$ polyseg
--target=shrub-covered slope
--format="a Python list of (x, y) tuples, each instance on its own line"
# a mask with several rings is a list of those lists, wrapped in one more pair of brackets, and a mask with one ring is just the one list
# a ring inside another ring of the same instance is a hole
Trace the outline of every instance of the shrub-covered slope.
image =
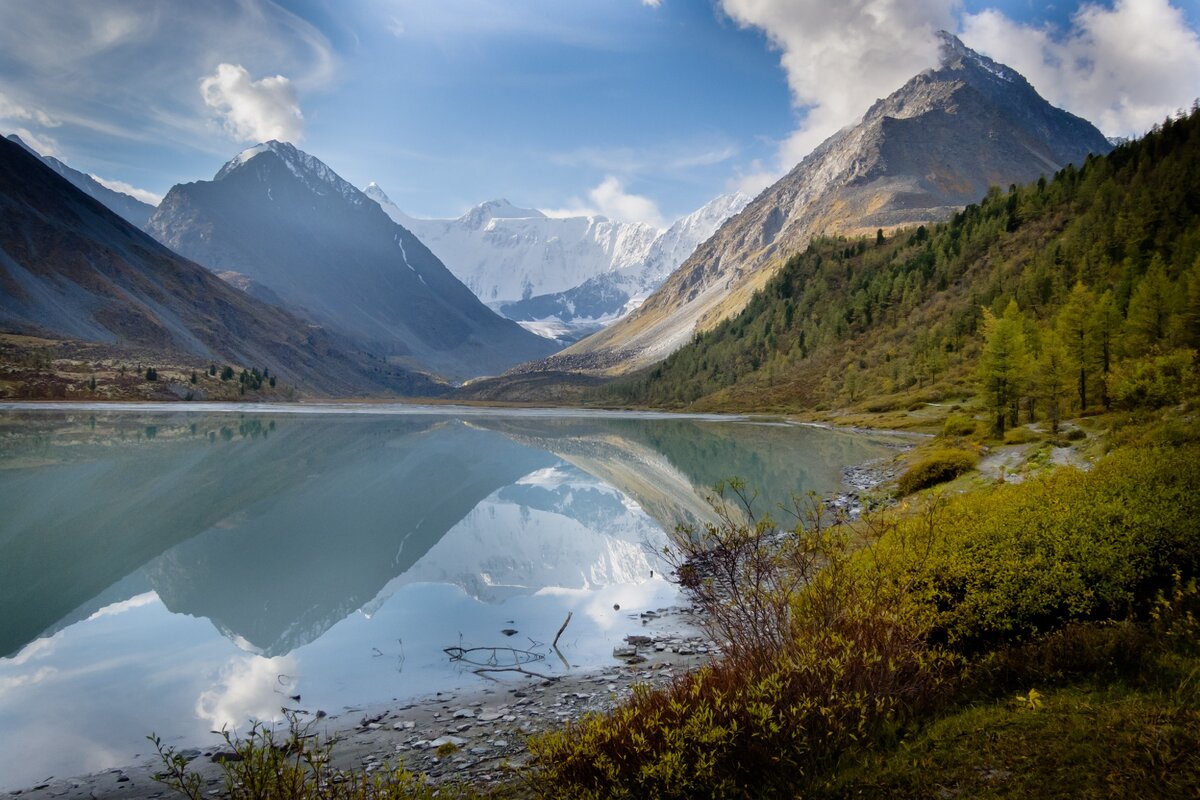
[[(822, 239), (795, 255), (738, 316), (699, 336), (656, 368), (597, 393), (599, 401), (704, 409), (746, 410), (823, 408), (858, 403), (867, 397), (875, 409), (956, 394), (973, 384), (986, 309), (999, 320), (1011, 302), (1021, 347), (1019, 400), (1040, 399), (1057, 386), (1065, 408), (1125, 401), (1131, 405), (1170, 399), (1169, 352), (1200, 345), (1200, 113), (1165, 122), (1144, 138), (1024, 187), (996, 188), (948, 222), (860, 240)], [(1061, 363), (1039, 368), (1052, 355)]]

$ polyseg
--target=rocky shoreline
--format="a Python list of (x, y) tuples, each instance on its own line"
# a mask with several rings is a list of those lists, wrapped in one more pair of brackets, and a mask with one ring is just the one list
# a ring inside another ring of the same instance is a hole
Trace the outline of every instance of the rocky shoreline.
[[(337, 768), (374, 771), (390, 764), (428, 775), (431, 782), (462, 781), (484, 788), (507, 781), (528, 760), (527, 737), (614, 708), (629, 698), (636, 684), (659, 688), (706, 662), (718, 651), (701, 633), (697, 610), (679, 606), (636, 613), (643, 622), (643, 633), (626, 637), (626, 644), (614, 649), (611, 665), (570, 672), (556, 681), (517, 672), (497, 680), (481, 677), (481, 687), (472, 691), (445, 692), (410, 701), (344, 709), (341, 713), (317, 715), (317, 710), (299, 710), (300, 721), (312, 720), (309, 732), (337, 738), (332, 760)], [(80, 777), (47, 779), (35, 787), (7, 792), (24, 800), (150, 800), (174, 797), (176, 793), (153, 778), (162, 765), (155, 759), (143, 758), (137, 764)], [(209, 747), (178, 748), (190, 762), (188, 768), (201, 776), (204, 793), (216, 797), (224, 790), (219, 761), (229, 755), (228, 747), (215, 734)], [(286, 733), (286, 725), (281, 723), (276, 730)]]

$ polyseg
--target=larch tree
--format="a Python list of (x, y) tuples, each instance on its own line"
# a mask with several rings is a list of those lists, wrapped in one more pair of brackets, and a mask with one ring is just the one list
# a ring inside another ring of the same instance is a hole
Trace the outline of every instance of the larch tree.
[(1002, 437), (1023, 393), (1027, 379), (1027, 353), (1021, 314), (1015, 300), (1011, 300), (1002, 317), (997, 317), (985, 308), (983, 312), (983, 329), (985, 341), (977, 368), (977, 378), (988, 409), (994, 416), (994, 433)]
[(1056, 327), (1058, 343), (1075, 379), (1080, 411), (1087, 409), (1088, 393), (1088, 375), (1096, 363), (1094, 349), (1093, 320), (1092, 316), (1096, 303), (1095, 295), (1080, 281), (1075, 284), (1058, 315)]
[(1100, 372), (1099, 386), (1101, 397), (1101, 402), (1106, 409), (1111, 405), (1108, 389), (1109, 376), (1116, 356), (1116, 350), (1121, 336), (1123, 321), (1115, 296), (1111, 290), (1107, 290), (1101, 296), (1092, 310), (1090, 328), (1093, 341), (1093, 347)]
[(1161, 256), (1155, 255), (1147, 272), (1136, 284), (1131, 296), (1126, 318), (1127, 342), (1131, 355), (1144, 355), (1158, 346), (1166, 334), (1170, 315), (1171, 285), (1166, 275), (1165, 266)]
[(1042, 350), (1036, 366), (1035, 381), (1037, 393), (1044, 403), (1050, 421), (1052, 433), (1058, 434), (1064, 403), (1071, 390), (1070, 379), (1073, 375), (1075, 366), (1068, 351), (1059, 335), (1052, 331), (1048, 331), (1042, 337)]

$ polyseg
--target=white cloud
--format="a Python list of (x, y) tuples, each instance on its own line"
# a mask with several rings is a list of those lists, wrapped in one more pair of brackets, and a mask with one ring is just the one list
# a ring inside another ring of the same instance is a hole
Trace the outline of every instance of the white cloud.
[[(340, 66), (332, 44), (319, 28), (274, 0), (206, 0), (202, 3), (182, 3), (177, 0), (84, 0), (3, 0), (3, 22), (0, 26), (0, 53), (4, 53), (5, 71), (0, 77), (0, 89), (11, 101), (28, 109), (36, 104), (51, 119), (64, 124), (63, 141), (73, 156), (98, 145), (79, 141), (77, 127), (112, 137), (154, 143), (170, 142), (220, 155), (228, 155), (228, 144), (205, 122), (211, 112), (195, 88), (198, 77), (213, 74), (219, 63), (240, 64), (255, 76), (284, 74), (301, 93), (323, 89), (333, 81)], [(37, 130), (36, 119), (26, 125)]]
[(33, 122), (44, 127), (57, 127), (62, 123), (40, 109), (18, 103), (0, 91), (0, 120)]
[(129, 195), (145, 203), (156, 206), (162, 202), (162, 195), (132, 185), (123, 181), (111, 179), (106, 179), (91, 173), (90, 177), (111, 190)]
[(1117, 0), (1110, 8), (1097, 4), (1084, 4), (1074, 13), (1071, 29), (1063, 34), (1048, 28), (1018, 24), (992, 8), (963, 18), (962, 37), (967, 44), (1020, 71), (1046, 99), (1092, 121), (1108, 135), (1138, 136), (1179, 108), (1189, 106), (1200, 91), (1200, 38), (1188, 25), (1184, 13), (1166, 0)]
[(221, 63), (214, 74), (201, 79), (200, 87), (204, 102), (221, 116), (223, 128), (235, 140), (259, 142), (275, 139), (297, 143), (302, 138), (304, 122), (294, 86), (288, 78), (278, 75), (252, 80), (248, 71), (240, 65)]
[(911, 76), (937, 63), (938, 46), (935, 31), (953, 28), (958, 0), (844, 0), (834, 3), (823, 0), (720, 0), (721, 9), (740, 26), (759, 28), (780, 52), (781, 65), (786, 73), (794, 104), (803, 113), (797, 129), (780, 145), (777, 175), (791, 168), (827, 137), (860, 118), (873, 101), (894, 91)]
[(195, 707), (196, 714), (210, 723), (215, 730), (224, 727), (236, 728), (250, 719), (265, 721), (279, 718), (281, 706), (288, 705), (288, 696), (296, 693), (297, 662), (292, 655), (270, 658), (255, 656), (237, 656), (230, 659), (222, 669), (218, 680), (198, 697)]
[(24, 127), (17, 127), (13, 131), (26, 145), (44, 156), (59, 156), (61, 152), (57, 140), (44, 134), (36, 133)]
[(655, 202), (647, 197), (626, 192), (622, 181), (614, 175), (608, 175), (595, 187), (589, 190), (587, 202), (576, 199), (567, 207), (558, 209), (539, 209), (550, 217), (603, 216), (616, 221), (633, 222), (643, 222), (661, 228), (666, 224), (663, 215)]
[(648, 7), (657, 8), (661, 6), (662, 0), (641, 0), (642, 4)]
[[(128, 599), (107, 605), (88, 616), (88, 621), (92, 621), (100, 618), (119, 615), (131, 610), (154, 604), (159, 601), (157, 594), (152, 591), (140, 594)], [(109, 185), (93, 175), (92, 177), (104, 184)], [(120, 188), (116, 191), (125, 191)], [(107, 188), (114, 188), (112, 185)]]

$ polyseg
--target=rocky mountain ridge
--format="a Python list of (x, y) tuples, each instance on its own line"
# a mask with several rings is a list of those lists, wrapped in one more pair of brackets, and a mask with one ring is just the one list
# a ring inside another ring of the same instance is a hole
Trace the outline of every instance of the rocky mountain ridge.
[(321, 161), (287, 143), (272, 141), (247, 149), (221, 168), (212, 180), (174, 186), (149, 221), (146, 229), (162, 243), (216, 272), (237, 272), (236, 281), (262, 287), (257, 296), (274, 296), (313, 321), (347, 335), (367, 351), (382, 353), (394, 365), (460, 379), (499, 372), (520, 362), (552, 353), (557, 346), (490, 311), (408, 230), (389, 219), (380, 207)]
[(739, 311), (784, 261), (816, 235), (853, 234), (944, 219), (963, 205), (981, 199), (990, 186), (1025, 182), (1111, 149), (1111, 143), (1089, 122), (1048, 104), (1019, 73), (969, 49), (954, 36), (942, 31), (940, 64), (912, 78), (895, 93), (873, 104), (859, 123), (836, 133), (718, 230), (633, 314), (551, 358), (523, 369), (623, 373), (656, 362), (688, 342), (696, 331), (705, 330)]

